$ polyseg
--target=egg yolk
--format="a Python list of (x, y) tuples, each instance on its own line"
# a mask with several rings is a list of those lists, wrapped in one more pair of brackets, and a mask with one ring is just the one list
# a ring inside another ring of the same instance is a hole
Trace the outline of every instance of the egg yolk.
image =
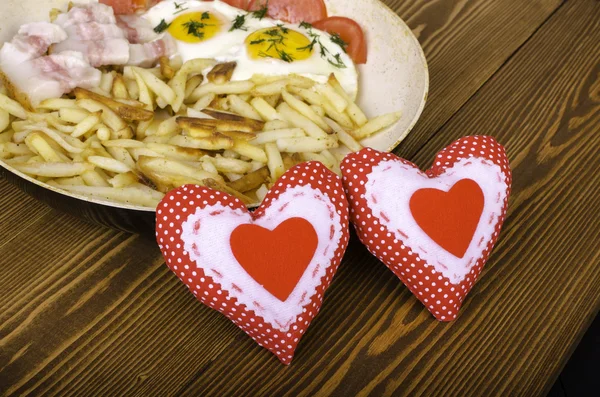
[(190, 13), (182, 14), (172, 21), (167, 31), (176, 39), (184, 42), (195, 43), (207, 40), (213, 37), (221, 30), (222, 23), (220, 19), (211, 13), (207, 12), (192, 12)]
[(252, 59), (269, 58), (281, 59), (286, 62), (291, 62), (306, 59), (310, 57), (312, 52), (314, 43), (307, 37), (303, 34), (294, 30), (281, 26), (258, 30), (249, 35), (245, 41), (249, 55)]

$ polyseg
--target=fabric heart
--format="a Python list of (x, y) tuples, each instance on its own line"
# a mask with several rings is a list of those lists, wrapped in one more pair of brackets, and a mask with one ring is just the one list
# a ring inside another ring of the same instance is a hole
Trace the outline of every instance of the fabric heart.
[(201, 302), (222, 313), (261, 345), (271, 351), (285, 364), (290, 364), (299, 340), (321, 307), (323, 296), (335, 273), (348, 244), (348, 206), (340, 178), (319, 163), (309, 162), (297, 165), (286, 172), (269, 191), (260, 207), (250, 213), (242, 202), (230, 195), (201, 186), (185, 185), (168, 193), (157, 207), (157, 241), (167, 264)]
[(389, 267), (438, 320), (451, 321), (457, 317), (461, 304), (477, 279), (495, 244), (505, 218), (512, 177), (505, 150), (494, 138), (486, 136), (473, 136), (460, 139), (438, 153), (432, 167), (424, 173), (413, 164), (392, 154), (379, 152), (369, 148), (347, 155), (341, 165), (344, 186), (350, 205), (351, 220), (360, 239), (370, 252)]

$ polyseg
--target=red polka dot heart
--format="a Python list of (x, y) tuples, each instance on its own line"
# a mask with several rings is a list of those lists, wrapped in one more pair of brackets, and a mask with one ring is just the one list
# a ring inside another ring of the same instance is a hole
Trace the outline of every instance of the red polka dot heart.
[(511, 173), (504, 148), (491, 137), (473, 136), (460, 139), (438, 153), (432, 167), (425, 172), (420, 171), (415, 165), (392, 154), (379, 152), (369, 148), (347, 155), (341, 165), (344, 186), (351, 209), (351, 220), (360, 239), (370, 252), (389, 267), (438, 320), (447, 321), (454, 320), (465, 297), (477, 279), (498, 237), (505, 217), (511, 182)]
[(274, 353), (285, 364), (291, 363), (298, 342), (321, 307), (324, 292), (330, 284), (348, 244), (348, 206), (340, 178), (319, 163), (309, 162), (297, 165), (286, 172), (269, 191), (260, 207), (251, 214), (241, 201), (227, 194), (201, 186), (185, 185), (168, 193), (157, 207), (156, 238), (168, 266), (201, 302), (222, 313), (262, 346)]

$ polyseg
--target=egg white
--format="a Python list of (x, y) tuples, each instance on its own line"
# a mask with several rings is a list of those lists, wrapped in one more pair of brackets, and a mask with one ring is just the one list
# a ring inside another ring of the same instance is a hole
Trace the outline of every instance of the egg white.
[(237, 62), (237, 66), (232, 76), (232, 80), (236, 81), (249, 79), (253, 74), (260, 74), (274, 76), (293, 74), (298, 74), (322, 83), (326, 82), (329, 75), (333, 73), (351, 98), (356, 98), (358, 87), (358, 76), (356, 68), (350, 57), (333, 41), (328, 33), (312, 28), (312, 33), (318, 35), (320, 43), (328, 49), (333, 57), (338, 55), (345, 67), (339, 68), (331, 64), (321, 56), (317, 44), (309, 58), (288, 63), (279, 59), (267, 58), (257, 60), (250, 58), (245, 42), (247, 36), (260, 29), (275, 27), (279, 24), (303, 34), (310, 40), (307, 30), (297, 24), (292, 24), (266, 17), (259, 19), (246, 15), (244, 26), (247, 30), (237, 29), (229, 32), (230, 27), (237, 16), (247, 14), (246, 11), (238, 9), (218, 0), (211, 2), (203, 2), (195, 0), (183, 1), (166, 0), (159, 3), (146, 12), (142, 17), (148, 20), (153, 26), (157, 26), (163, 19), (168, 24), (182, 14), (192, 12), (203, 12), (207, 11), (220, 17), (224, 22), (221, 31), (211, 38), (198, 43), (188, 43), (176, 40), (178, 52), (184, 62), (196, 58), (213, 58), (220, 62)]

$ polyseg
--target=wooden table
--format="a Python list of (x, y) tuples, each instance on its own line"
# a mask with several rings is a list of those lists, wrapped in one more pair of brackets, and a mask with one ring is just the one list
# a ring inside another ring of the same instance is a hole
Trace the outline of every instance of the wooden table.
[(514, 172), (513, 193), (505, 226), (497, 247), (454, 323), (438, 323), (386, 267), (373, 258), (354, 236), (322, 308), (300, 345), (292, 366), (285, 367), (221, 315), (198, 303), (164, 264), (154, 241), (85, 223), (51, 209), (0, 181), (0, 391), (7, 394), (148, 395), (375, 395), (543, 395), (550, 387), (600, 306), (600, 32), (600, 2), (593, 0), (386, 0), (418, 35), (427, 55), (431, 78), (429, 101), (418, 125), (396, 152), (428, 168), (436, 151), (460, 136), (470, 134), (494, 134), (507, 148)]

